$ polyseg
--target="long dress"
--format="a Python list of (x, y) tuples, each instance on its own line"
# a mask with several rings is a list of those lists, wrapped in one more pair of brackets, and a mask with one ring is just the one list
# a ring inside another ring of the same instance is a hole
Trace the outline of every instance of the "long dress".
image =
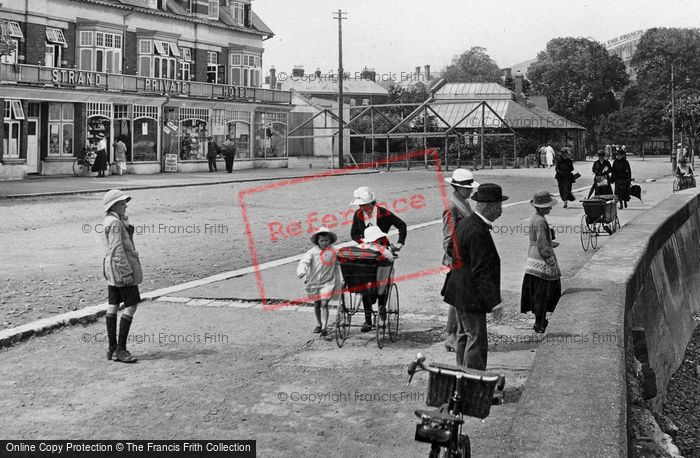
[(560, 196), (563, 201), (574, 201), (576, 200), (571, 191), (573, 180), (573, 171), (574, 169), (572, 160), (567, 158), (563, 158), (557, 161), (555, 179), (557, 180)]
[(629, 163), (624, 157), (620, 159), (615, 159), (612, 165), (611, 179), (615, 184), (615, 195), (617, 195), (620, 201), (627, 202), (630, 200), (629, 190), (631, 181), (631, 169)]
[(595, 177), (594, 179), (595, 195), (608, 195), (613, 194), (612, 186), (610, 184), (610, 174), (612, 167), (608, 160), (603, 160), (603, 163), (599, 160), (594, 162), (592, 169)]
[(546, 313), (554, 311), (561, 295), (561, 287), (560, 272), (553, 245), (549, 226), (545, 217), (536, 212), (530, 219), (529, 228), (529, 246), (527, 263), (521, 291), (521, 313), (527, 313), (531, 311), (535, 314), (536, 323), (535, 327), (543, 330), (547, 327)]

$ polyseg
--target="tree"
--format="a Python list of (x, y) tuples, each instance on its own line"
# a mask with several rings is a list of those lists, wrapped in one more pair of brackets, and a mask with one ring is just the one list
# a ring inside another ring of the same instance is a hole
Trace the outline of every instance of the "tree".
[(452, 63), (445, 68), (440, 76), (449, 82), (501, 82), (502, 72), (496, 63), (486, 52), (486, 48), (475, 46), (453, 59)]
[(567, 37), (553, 39), (547, 45), (545, 50), (539, 53), (536, 60), (528, 69), (527, 77), (531, 81), (533, 92), (546, 95), (551, 110), (586, 127), (590, 135), (591, 143), (596, 144), (595, 135), (595, 124), (599, 116), (618, 110), (614, 92), (623, 90), (630, 82), (622, 61), (619, 57), (610, 55), (601, 43), (584, 38), (575, 38)]
[[(675, 112), (676, 123), (678, 128), (690, 138), (690, 150), (694, 157), (698, 140), (700, 140), (700, 96), (696, 95), (691, 95), (680, 98), (676, 101)], [(670, 105), (667, 109), (667, 114), (670, 115)]]

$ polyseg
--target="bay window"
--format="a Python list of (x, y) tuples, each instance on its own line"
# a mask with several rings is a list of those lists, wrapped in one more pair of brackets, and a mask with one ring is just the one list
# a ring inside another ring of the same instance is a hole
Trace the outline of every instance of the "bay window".
[(237, 53), (232, 53), (229, 58), (230, 60), (230, 84), (251, 87), (260, 87), (260, 78), (262, 65), (260, 56)]
[(78, 51), (79, 65), (80, 70), (113, 73), (118, 74), (122, 72), (122, 52), (123, 40), (122, 35), (113, 33), (90, 30), (81, 30), (79, 33), (79, 47)]
[(141, 76), (168, 79), (178, 79), (178, 69), (183, 70), (182, 66), (178, 67), (178, 63), (177, 58), (181, 57), (181, 53), (179, 48), (176, 43), (168, 42), (155, 39), (140, 39), (138, 47), (139, 54), (138, 61), (138, 74)]

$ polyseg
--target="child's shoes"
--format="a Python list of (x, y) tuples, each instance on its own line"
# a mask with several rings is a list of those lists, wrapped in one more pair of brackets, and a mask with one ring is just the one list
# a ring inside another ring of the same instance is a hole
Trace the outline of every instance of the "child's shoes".
[(321, 333), (322, 331), (321, 326), (316, 326), (313, 331), (313, 333)]

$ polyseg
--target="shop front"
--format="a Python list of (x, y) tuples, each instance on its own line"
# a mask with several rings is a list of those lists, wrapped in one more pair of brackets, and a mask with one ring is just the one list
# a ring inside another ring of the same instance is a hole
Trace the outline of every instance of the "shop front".
[(287, 153), (288, 112), (266, 110), (268, 111), (255, 111), (253, 127), (254, 134), (253, 157), (259, 161), (261, 167), (279, 167), (281, 163), (287, 164)]

